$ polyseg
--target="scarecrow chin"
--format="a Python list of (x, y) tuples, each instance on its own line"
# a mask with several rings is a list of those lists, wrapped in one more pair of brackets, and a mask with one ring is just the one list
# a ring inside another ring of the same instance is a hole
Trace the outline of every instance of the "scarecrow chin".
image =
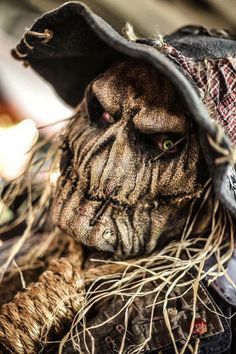
[[(102, 251), (114, 253), (116, 258), (125, 258), (149, 254), (158, 248), (162, 248), (171, 241), (181, 238), (192, 204), (201, 199), (206, 181), (206, 168), (199, 169), (199, 165), (204, 166), (204, 162), (191, 118), (186, 115), (184, 107), (171, 84), (161, 75), (146, 64), (127, 60), (115, 64), (93, 82), (87, 89), (84, 99), (80, 105), (76, 116), (71, 121), (62, 135), (60, 165), (60, 174), (52, 215), (53, 221), (58, 227), (84, 244)], [(196, 234), (205, 232), (209, 224), (210, 205), (209, 202), (204, 217), (192, 231)]]

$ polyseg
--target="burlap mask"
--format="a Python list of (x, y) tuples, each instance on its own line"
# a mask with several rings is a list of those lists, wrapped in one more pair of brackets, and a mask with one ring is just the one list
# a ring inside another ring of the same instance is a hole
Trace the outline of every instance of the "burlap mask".
[[(132, 61), (123, 61), (115, 64), (91, 83), (87, 89), (85, 97), (78, 109), (78, 114), (69, 125), (62, 137), (62, 148), (61, 173), (53, 213), (53, 220), (56, 225), (86, 245), (114, 253), (119, 257), (126, 257), (149, 253), (159, 246), (181, 235), (191, 203), (202, 194), (203, 184), (206, 180), (204, 164), (192, 119), (187, 113), (185, 106), (171, 84), (148, 65)], [(205, 215), (204, 225), (200, 224), (197, 231), (206, 227), (208, 220)]]
[[(224, 135), (209, 117), (208, 113), (224, 127), (232, 142), (234, 141), (234, 123), (228, 116), (232, 111), (234, 63), (235, 42), (228, 36), (227, 41), (217, 37), (217, 33), (209, 33), (203, 28), (186, 28), (162, 39), (148, 40), (135, 39), (134, 44), (121, 37), (103, 21), (87, 9), (83, 4), (69, 3), (37, 21), (13, 53), (17, 59), (26, 60), (30, 65), (53, 85), (66, 102), (74, 106), (80, 105), (76, 116), (63, 134), (61, 172), (53, 213), (53, 220), (59, 227), (87, 245), (114, 253), (119, 257), (127, 257), (143, 253), (149, 253), (172, 239), (179, 237), (183, 229), (187, 212), (194, 198), (199, 198), (207, 177), (212, 176), (216, 194), (233, 216), (236, 210), (233, 184), (234, 172), (229, 165), (234, 159), (229, 143)], [(206, 222), (198, 221), (199, 229), (193, 231), (197, 234), (206, 229), (208, 222), (206, 217)], [(173, 145), (172, 149), (162, 156), (164, 150)], [(198, 94), (206, 105), (208, 112), (204, 108)], [(225, 108), (225, 103), (230, 104), (231, 109)], [(203, 152), (201, 156), (199, 143)]]

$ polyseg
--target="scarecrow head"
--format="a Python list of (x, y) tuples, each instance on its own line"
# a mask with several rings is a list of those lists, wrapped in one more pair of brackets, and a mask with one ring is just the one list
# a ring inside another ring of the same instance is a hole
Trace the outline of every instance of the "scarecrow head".
[(216, 198), (235, 218), (236, 214), (234, 156), (232, 145), (236, 141), (235, 80), (236, 60), (234, 56), (236, 45), (228, 33), (210, 32), (201, 27), (186, 27), (171, 35), (155, 39), (141, 39), (134, 36), (131, 40), (122, 37), (81, 3), (71, 2), (40, 18), (26, 34), (13, 53), (16, 58), (29, 64), (35, 71), (52, 84), (59, 95), (67, 103), (75, 108), (75, 115), (61, 135), (60, 152), (57, 157), (60, 171), (52, 213), (53, 222), (60, 228), (87, 246), (113, 253), (120, 259), (149, 253), (175, 239), (181, 238), (191, 211), (197, 215), (198, 221), (191, 231), (193, 235), (205, 235), (208, 231)]

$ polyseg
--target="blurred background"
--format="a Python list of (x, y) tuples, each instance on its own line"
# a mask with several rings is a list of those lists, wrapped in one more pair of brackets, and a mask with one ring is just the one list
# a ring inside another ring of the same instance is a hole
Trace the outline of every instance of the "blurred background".
[[(27, 152), (36, 140), (54, 133), (61, 128), (61, 124), (56, 124), (40, 130), (40, 135), (36, 128), (61, 121), (72, 114), (71, 108), (65, 105), (54, 93), (52, 88), (32, 72), (30, 68), (26, 68), (11, 58), (10, 51), (18, 42), (26, 28), (30, 27), (33, 21), (43, 13), (61, 5), (64, 1), (54, 0), (0, 0), (0, 192), (7, 181), (11, 181), (22, 173), (24, 165), (31, 155)], [(133, 24), (136, 33), (142, 37), (169, 33), (182, 26), (189, 24), (200, 24), (212, 28), (230, 29), (236, 33), (236, 0), (83, 0), (86, 4), (107, 21), (121, 34), (124, 25), (127, 21)], [(0, 214), (0, 223), (11, 217), (9, 210), (2, 219)]]

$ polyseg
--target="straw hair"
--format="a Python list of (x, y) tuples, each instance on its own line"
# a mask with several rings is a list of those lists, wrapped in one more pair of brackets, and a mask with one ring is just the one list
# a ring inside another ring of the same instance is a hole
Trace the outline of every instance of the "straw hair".
[[(157, 253), (145, 258), (126, 262), (97, 261), (118, 267), (117, 274), (113, 273), (111, 267), (109, 274), (105, 275), (105, 268), (102, 277), (102, 286), (101, 283), (101, 277), (98, 276), (87, 290), (84, 304), (75, 317), (70, 330), (61, 343), (59, 352), (62, 353), (63, 346), (68, 340), (72, 341), (75, 350), (81, 352), (79, 335), (83, 332), (83, 338), (91, 337), (91, 342), (86, 344), (88, 353), (96, 353), (92, 337), (91, 331), (108, 323), (123, 311), (128, 315), (128, 310), (136, 298), (146, 296), (150, 294), (150, 290), (145, 290), (146, 285), (155, 281), (156, 287), (152, 290), (155, 295), (152, 307), (152, 315), (161, 293), (165, 293), (164, 301), (162, 302), (164, 319), (170, 334), (176, 354), (183, 354), (189, 346), (196, 316), (196, 306), (200, 281), (208, 279), (209, 284), (219, 276), (225, 274), (225, 269), (227, 262), (232, 256), (234, 248), (234, 228), (232, 220), (229, 214), (222, 208), (217, 200), (215, 200), (214, 213), (212, 219), (211, 229), (206, 238), (198, 237), (194, 237), (191, 234), (194, 224), (198, 221), (197, 215), (191, 220), (191, 215), (189, 215), (185, 230), (180, 241), (173, 242)], [(187, 287), (193, 293), (192, 320), (188, 337), (181, 350), (178, 350), (175, 343), (175, 338), (170, 325), (170, 317), (168, 313), (168, 302), (171, 298), (172, 289)], [(122, 309), (117, 314), (96, 326), (88, 327), (84, 319), (90, 310), (106, 299), (111, 298), (125, 298), (125, 303)], [(129, 353), (141, 353), (150, 339), (152, 334), (152, 318), (150, 318), (150, 335), (141, 345), (129, 350)], [(208, 271), (204, 271), (204, 263), (214, 254), (217, 259), (217, 264), (213, 265)], [(208, 198), (212, 186), (208, 184), (208, 189), (202, 204), (202, 208)], [(127, 322), (125, 331), (119, 353), (123, 353), (125, 340), (125, 335), (127, 331)], [(186, 280), (186, 275), (194, 271), (196, 274), (195, 279)], [(196, 353), (199, 343), (197, 340), (191, 353)], [(86, 273), (85, 282), (88, 277), (91, 282), (91, 273)], [(227, 250), (222, 256), (221, 249)], [(78, 325), (80, 325), (83, 330), (78, 331)], [(123, 271), (119, 268), (123, 266)]]
[[(83, 333), (90, 334), (93, 329), (104, 326), (117, 316), (124, 310), (126, 326), (119, 353), (123, 353), (125, 340), (127, 333), (127, 318), (128, 310), (136, 298), (145, 296), (151, 293), (145, 286), (155, 281), (156, 287), (150, 291), (155, 294), (151, 312), (149, 336), (142, 344), (130, 349), (129, 353), (141, 353), (152, 336), (152, 325), (154, 309), (159, 302), (160, 294), (165, 293), (164, 300), (162, 301), (163, 315), (175, 349), (175, 353), (182, 354), (191, 347), (190, 340), (196, 315), (196, 306), (200, 281), (206, 279), (211, 283), (219, 276), (225, 274), (226, 263), (232, 256), (234, 248), (234, 227), (231, 217), (221, 206), (219, 201), (215, 198), (211, 227), (207, 237), (194, 237), (191, 232), (198, 221), (198, 215), (210, 196), (212, 185), (208, 182), (199, 212), (193, 215), (193, 206), (190, 210), (184, 231), (181, 240), (174, 241), (158, 252), (147, 257), (126, 261), (96, 260), (99, 266), (82, 272), (82, 264), (69, 258), (56, 260), (50, 263), (49, 269), (40, 277), (38, 282), (32, 285), (23, 293), (18, 293), (12, 302), (3, 306), (1, 310), (0, 321), (0, 336), (2, 345), (16, 353), (36, 353), (43, 344), (56, 338), (60, 341), (59, 353), (63, 353), (63, 348), (67, 340), (71, 342), (75, 350), (81, 352), (79, 336)], [(170, 315), (168, 311), (168, 303), (171, 298), (172, 290), (184, 288), (193, 293), (192, 320), (188, 337), (181, 350), (177, 349), (170, 322)], [(91, 309), (110, 297), (126, 299), (122, 309), (111, 318), (94, 326), (87, 326), (85, 319)], [(204, 272), (204, 264), (212, 255), (216, 255), (217, 263), (208, 270)], [(97, 353), (91, 334), (91, 341), (86, 344), (89, 353)], [(195, 279), (186, 279), (186, 273), (196, 271)], [(199, 341), (196, 341), (191, 353), (197, 353)], [(71, 328), (61, 341), (63, 335), (71, 322)], [(222, 253), (223, 249), (228, 251)], [(232, 280), (228, 280), (233, 284)]]

